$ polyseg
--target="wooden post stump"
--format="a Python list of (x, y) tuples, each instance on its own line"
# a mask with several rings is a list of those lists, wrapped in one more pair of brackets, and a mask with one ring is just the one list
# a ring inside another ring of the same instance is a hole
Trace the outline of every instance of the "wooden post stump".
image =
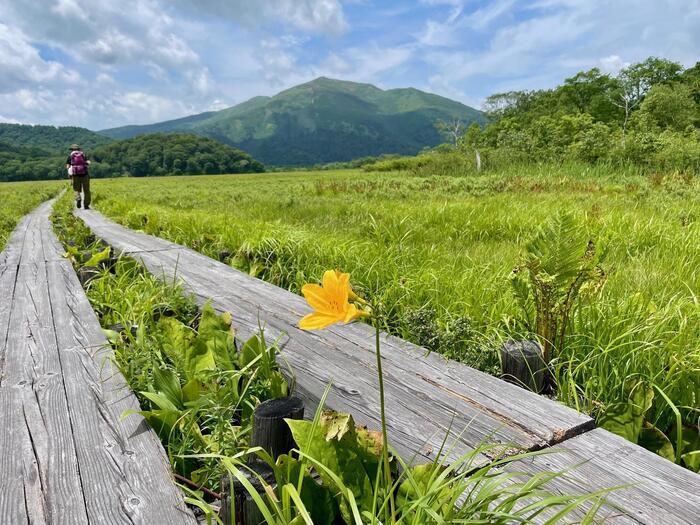
[[(302, 419), (304, 414), (304, 404), (300, 398), (292, 396), (265, 401), (256, 408), (253, 415), (253, 427), (250, 444), (251, 447), (260, 447), (265, 450), (275, 459), (281, 455), (289, 453), (296, 445), (285, 419)], [(231, 488), (229, 476), (225, 475), (222, 479), (221, 486), (222, 499), (219, 516), (225, 525), (257, 525), (265, 521), (248, 491), (236, 479)], [(264, 495), (264, 484), (274, 486), (275, 480), (272, 468), (252, 454), (249, 458), (249, 467), (254, 472), (245, 472), (246, 477), (255, 488), (257, 492)], [(231, 516), (231, 494), (233, 494), (235, 513)]]
[(517, 385), (540, 394), (544, 390), (547, 367), (542, 358), (542, 348), (538, 342), (529, 340), (510, 340), (503, 344), (500, 351), (502, 371), (502, 378)]
[(80, 282), (83, 287), (87, 286), (88, 283), (100, 275), (100, 271), (97, 267), (87, 266), (83, 266), (78, 270), (77, 274)]
[(303, 419), (304, 411), (303, 401), (299, 397), (292, 396), (284, 398), (273, 399), (262, 403), (255, 409), (253, 417), (253, 428), (250, 443), (251, 447), (259, 446), (268, 452), (275, 459), (283, 454), (287, 454), (295, 445), (291, 432), (284, 419)]

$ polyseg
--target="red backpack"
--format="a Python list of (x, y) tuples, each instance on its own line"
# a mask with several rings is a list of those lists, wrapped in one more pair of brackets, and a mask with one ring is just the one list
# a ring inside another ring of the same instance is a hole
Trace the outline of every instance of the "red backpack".
[(79, 150), (71, 152), (70, 158), (72, 170), (73, 175), (86, 175), (88, 172), (88, 165), (87, 160), (84, 153)]

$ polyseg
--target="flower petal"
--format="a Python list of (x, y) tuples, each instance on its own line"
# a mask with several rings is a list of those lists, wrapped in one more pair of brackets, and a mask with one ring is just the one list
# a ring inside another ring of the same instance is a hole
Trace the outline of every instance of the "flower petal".
[[(328, 295), (336, 300), (339, 304), (343, 305), (348, 302), (349, 286), (349, 274), (345, 274), (340, 273), (340, 279), (337, 270), (329, 270), (323, 273), (323, 288), (327, 291)], [(344, 274), (347, 278), (343, 277)]]
[(343, 318), (338, 316), (332, 316), (315, 312), (305, 316), (305, 317), (300, 320), (299, 327), (304, 330), (316, 330), (325, 328), (337, 322), (341, 322)]
[(347, 323), (351, 321), (360, 317), (360, 312), (357, 308), (356, 306), (351, 304), (345, 313), (344, 322)]
[(330, 305), (329, 301), (328, 292), (320, 286), (316, 284), (307, 284), (302, 287), (302, 293), (310, 306), (317, 311), (331, 315), (336, 313)]

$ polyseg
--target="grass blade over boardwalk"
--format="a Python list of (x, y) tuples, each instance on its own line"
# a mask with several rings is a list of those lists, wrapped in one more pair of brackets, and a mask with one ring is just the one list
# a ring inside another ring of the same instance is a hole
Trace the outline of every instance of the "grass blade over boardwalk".
[[(259, 322), (264, 324), (269, 337), (282, 338), (284, 350), (283, 356), (292, 368), (301, 394), (309, 403), (312, 413), (328, 382), (334, 382), (327, 404), (336, 410), (353, 413), (359, 423), (378, 429), (372, 328), (361, 324), (335, 328), (321, 334), (305, 332), (296, 328), (297, 320), (309, 310), (301, 297), (254, 278), (191, 250), (161, 239), (128, 230), (92, 211), (79, 214), (96, 234), (119, 250), (139, 258), (154, 275), (181, 279), (185, 287), (203, 302), (211, 298), (216, 309), (233, 312), (236, 325), (244, 338), (258, 330)], [(502, 443), (505, 447), (540, 448), (592, 427), (591, 419), (560, 404), (530, 393), (458, 363), (448, 362), (436, 355), (424, 356), (424, 350), (397, 338), (386, 338), (384, 345), (385, 373), (387, 385), (387, 404), (392, 407), (388, 421), (390, 440), (404, 457), (422, 456), (429, 458), (439, 450), (446, 433), (451, 429), (455, 443), (451, 453), (455, 458), (486, 440)]]

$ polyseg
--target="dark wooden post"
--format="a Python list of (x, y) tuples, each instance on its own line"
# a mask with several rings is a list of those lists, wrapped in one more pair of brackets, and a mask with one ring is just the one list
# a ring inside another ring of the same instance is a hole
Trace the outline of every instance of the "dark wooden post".
[[(275, 459), (281, 455), (289, 453), (296, 445), (285, 419), (302, 419), (304, 414), (304, 404), (300, 398), (292, 396), (265, 401), (256, 408), (253, 415), (253, 427), (250, 444), (251, 447), (260, 447), (265, 450)], [(231, 489), (229, 476), (225, 475), (222, 479), (222, 498), (219, 516), (225, 525), (257, 525), (264, 522), (262, 515), (246, 489), (235, 480)], [(266, 484), (274, 485), (274, 474), (270, 466), (258, 459), (256, 455), (250, 455), (249, 460), (249, 466), (257, 475), (250, 473), (246, 473), (247, 478), (259, 493), (264, 494), (264, 487), (259, 478), (262, 477)], [(229, 500), (233, 492), (235, 511), (235, 516), (231, 516), (231, 504)]]
[(500, 351), (502, 370), (502, 378), (517, 385), (537, 393), (541, 393), (545, 385), (546, 371), (547, 367), (542, 358), (542, 349), (539, 343), (535, 341), (523, 340), (520, 341), (510, 340), (503, 344)]
[(77, 274), (80, 282), (83, 287), (86, 287), (89, 282), (96, 278), (100, 275), (100, 271), (98, 268), (90, 266), (83, 266), (78, 270)]
[(269, 400), (261, 404), (255, 409), (253, 417), (253, 429), (250, 443), (251, 447), (259, 446), (268, 452), (274, 459), (283, 454), (287, 454), (295, 445), (291, 432), (284, 419), (303, 419), (304, 411), (304, 404), (300, 398), (292, 396)]

